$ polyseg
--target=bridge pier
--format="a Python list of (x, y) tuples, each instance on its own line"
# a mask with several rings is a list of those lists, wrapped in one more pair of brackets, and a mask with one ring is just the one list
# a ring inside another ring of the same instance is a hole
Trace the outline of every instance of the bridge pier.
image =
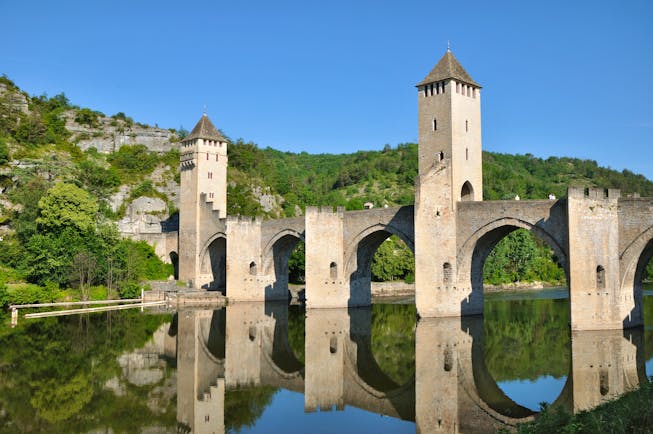
[(306, 302), (307, 308), (332, 308), (356, 305), (350, 298), (349, 282), (344, 277), (344, 210), (340, 207), (334, 212), (331, 207), (321, 208), (307, 206), (305, 218), (305, 248)]
[(232, 241), (227, 243), (227, 295), (230, 300), (245, 301), (287, 300), (287, 291), (281, 291), (274, 284), (274, 276), (267, 275), (264, 270), (261, 253), (262, 233), (262, 219), (238, 216), (234, 217), (228, 216), (227, 221), (227, 238)]
[(606, 192), (602, 189), (589, 188), (587, 196), (584, 188), (569, 188), (568, 193), (569, 284), (570, 288), (571, 324), (572, 330), (622, 329), (625, 315), (624, 297), (622, 293), (620, 282), (618, 202), (620, 191), (611, 189)]

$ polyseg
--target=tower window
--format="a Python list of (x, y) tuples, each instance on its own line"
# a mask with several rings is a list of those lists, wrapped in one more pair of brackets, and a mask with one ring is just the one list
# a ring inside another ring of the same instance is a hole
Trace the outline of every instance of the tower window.
[(337, 279), (337, 265), (335, 262), (331, 262), (330, 265), (330, 278), (334, 280)]
[(460, 93), (460, 83), (456, 83), (456, 93)]
[(472, 88), (472, 97), (475, 98), (476, 98), (476, 93), (475, 88)]
[(252, 261), (249, 265), (249, 274), (252, 275), (256, 275), (257, 273), (257, 268), (256, 263)]
[(427, 88), (428, 90), (427, 86), (424, 86), (423, 91), (423, 96), (425, 97), (429, 96), (427, 94)]
[(596, 281), (597, 289), (604, 289), (605, 287), (605, 270), (603, 266), (599, 265), (596, 269)]
[(218, 156), (216, 153), (216, 155), (215, 158), (216, 156), (215, 160), (218, 161)]
[(452, 273), (452, 268), (450, 263), (447, 262), (443, 264), (443, 283), (448, 285), (451, 281)]
[(434, 117), (432, 125), (433, 129), (433, 131), (437, 131), (437, 121)]
[(441, 151), (438, 156), (439, 157), (439, 161), (443, 161), (444, 159), (444, 152)]
[(209, 153), (207, 152), (206, 156), (206, 160), (209, 160)]
[(468, 131), (468, 120), (465, 121), (465, 127), (467, 133)]
[(212, 172), (208, 172), (208, 179), (212, 179), (212, 174), (213, 176)]
[(469, 155), (468, 148), (465, 149), (466, 157), (467, 162), (469, 159)]

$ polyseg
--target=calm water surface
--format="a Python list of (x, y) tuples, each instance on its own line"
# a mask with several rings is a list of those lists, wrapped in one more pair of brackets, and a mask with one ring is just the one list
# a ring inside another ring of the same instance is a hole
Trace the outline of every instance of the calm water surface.
[(549, 290), (536, 292), (491, 294), (486, 297), (485, 317), (417, 320), (414, 305), (375, 305), (370, 309), (330, 309), (305, 311), (302, 307), (273, 304), (234, 304), (224, 309), (153, 313), (129, 311), (22, 321), (16, 329), (0, 328), (0, 432), (163, 432), (344, 433), (487, 432), (532, 417), (543, 401), (574, 410), (588, 408), (624, 392), (653, 373), (653, 291), (645, 291), (645, 328), (627, 331), (570, 333), (567, 290)]

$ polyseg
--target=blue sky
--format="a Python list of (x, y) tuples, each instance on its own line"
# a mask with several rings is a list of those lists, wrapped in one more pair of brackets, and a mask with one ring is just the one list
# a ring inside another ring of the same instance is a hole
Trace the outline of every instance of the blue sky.
[(111, 114), (121, 111), (141, 122), (167, 127), (191, 129), (202, 114), (204, 103), (213, 122), (229, 136), (292, 152), (350, 152), (417, 140), (416, 85), (444, 54), (449, 39), (453, 52), (474, 79), (482, 85), (483, 149), (498, 152), (590, 158), (618, 170), (627, 168), (653, 179), (653, 86), (653, 1), (469, 1), (465, 2), (421, 1), (246, 1), (18, 1), (0, 0), (2, 49), (0, 56), (0, 74), (5, 74), (30, 94), (64, 92), (73, 103)]

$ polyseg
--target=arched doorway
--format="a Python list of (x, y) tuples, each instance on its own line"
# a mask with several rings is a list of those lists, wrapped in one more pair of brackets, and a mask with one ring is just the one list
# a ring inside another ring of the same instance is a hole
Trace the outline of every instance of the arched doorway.
[(219, 291), (226, 295), (226, 255), (227, 241), (225, 236), (218, 236), (210, 243), (204, 254), (202, 259), (201, 270), (202, 274), (207, 274), (211, 276), (210, 282), (203, 287), (208, 290)]
[(474, 199), (474, 190), (470, 182), (466, 181), (463, 185), (461, 189), (461, 195), (460, 200), (463, 201), (473, 201)]

